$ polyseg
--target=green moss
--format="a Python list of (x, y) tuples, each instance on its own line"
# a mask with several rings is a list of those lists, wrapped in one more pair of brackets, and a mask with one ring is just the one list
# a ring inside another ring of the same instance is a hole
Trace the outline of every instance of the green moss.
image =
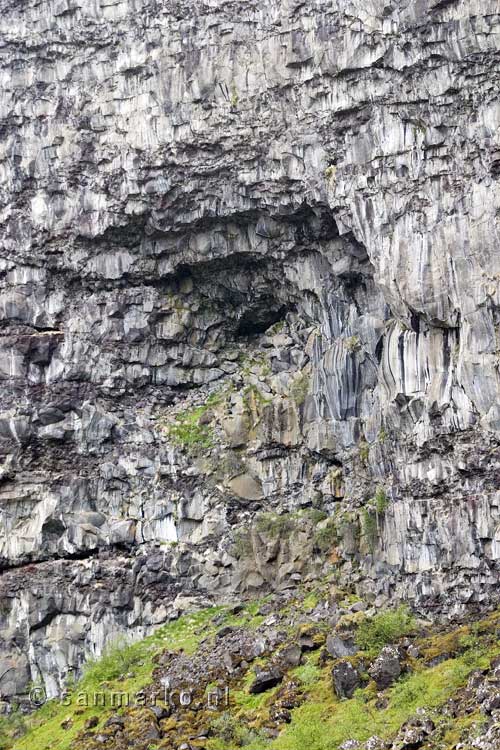
[(246, 405), (250, 408), (256, 405), (264, 405), (268, 404), (272, 402), (272, 398), (266, 398), (261, 392), (257, 386), (253, 385), (248, 385), (243, 391), (243, 399)]
[(252, 554), (253, 548), (250, 529), (240, 529), (235, 532), (233, 539), (233, 552), (238, 559), (244, 558)]
[(274, 324), (269, 327), (266, 331), (266, 335), (269, 336), (273, 336), (278, 334), (282, 332), (285, 326), (285, 322), (284, 320), (280, 320)]
[[(465, 685), (473, 666), (462, 659), (445, 661), (436, 667), (409, 675), (387, 691), (388, 705), (384, 710), (376, 706), (377, 699), (370, 688), (358, 691), (352, 699), (339, 701), (333, 697), (328, 670), (323, 670), (320, 678), (310, 686), (309, 700), (293, 711), (292, 721), (273, 742), (251, 746), (253, 750), (302, 750), (306, 747), (313, 750), (337, 750), (348, 738), (364, 742), (375, 734), (385, 740), (392, 738), (403, 724), (421, 708), (431, 712), (438, 709), (460, 688)], [(484, 662), (484, 656), (479, 656), (475, 662), (475, 666), (481, 666)]]
[(301, 511), (300, 510), (298, 515), (308, 519), (314, 524), (317, 524), (327, 519), (328, 515), (325, 511), (318, 508), (308, 508)]
[(305, 611), (314, 609), (317, 605), (319, 601), (319, 597), (317, 591), (312, 591), (308, 593), (300, 603), (301, 609)]
[(231, 91), (231, 98), (230, 100), (231, 106), (234, 110), (236, 108), (239, 102), (239, 97), (237, 89), (235, 84), (233, 84)]
[(463, 626), (453, 631), (437, 634), (429, 638), (420, 641), (421, 652), (425, 662), (430, 662), (437, 658), (445, 656), (449, 657), (457, 654), (461, 651), (465, 651), (469, 644), (474, 644), (476, 641), (475, 637), (471, 635), (471, 629), (467, 626)]
[(472, 736), (479, 737), (482, 735), (483, 728), (488, 719), (478, 710), (468, 715), (460, 717), (448, 718), (443, 717), (440, 723), (443, 736), (443, 744), (445, 748), (455, 748), (462, 738), (464, 734), (472, 730)]
[(236, 747), (249, 746), (260, 739), (260, 733), (256, 730), (248, 726), (248, 723), (238, 718), (228, 711), (213, 719), (210, 726), (211, 732), (216, 735), (216, 739), (209, 741), (207, 746), (212, 750), (224, 750), (229, 747)]
[[(11, 750), (69, 750), (78, 733), (82, 731), (87, 720), (97, 714), (103, 723), (108, 716), (109, 706), (93, 706), (93, 696), (102, 692), (105, 686), (106, 694), (123, 693), (134, 696), (150, 682), (152, 672), (155, 667), (154, 658), (167, 648), (174, 650), (182, 647), (186, 653), (193, 653), (202, 638), (215, 631), (215, 626), (210, 623), (214, 616), (223, 613), (223, 608), (215, 607), (192, 614), (160, 628), (151, 636), (139, 642), (131, 644), (115, 643), (101, 659), (89, 662), (80, 681), (74, 685), (69, 697), (70, 705), (65, 705), (59, 701), (50, 701), (35, 713), (26, 718), (26, 734), (14, 743)], [(89, 705), (78, 707), (79, 696), (90, 696)], [(61, 725), (70, 716), (73, 724), (65, 730)]]
[(311, 686), (316, 684), (321, 677), (321, 669), (311, 660), (310, 660), (304, 664), (297, 667), (291, 671), (291, 675), (298, 680), (304, 686)]
[(361, 510), (361, 526), (362, 534), (369, 548), (373, 551), (377, 542), (380, 520), (383, 516), (389, 504), (389, 500), (383, 487), (378, 487), (375, 496), (368, 501), (366, 506)]
[(372, 507), (364, 507), (361, 512), (361, 525), (362, 535), (366, 542), (370, 550), (374, 551), (378, 535), (378, 526), (377, 515)]
[(388, 434), (384, 428), (382, 427), (379, 431), (378, 435), (378, 439), (381, 444), (385, 443), (388, 437)]

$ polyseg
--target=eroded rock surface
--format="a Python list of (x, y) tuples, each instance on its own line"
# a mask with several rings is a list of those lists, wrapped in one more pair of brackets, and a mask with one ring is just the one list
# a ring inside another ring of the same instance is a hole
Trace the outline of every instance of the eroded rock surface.
[[(336, 567), (340, 576), (377, 604), (404, 598), (420, 609), (455, 612), (488, 606), (497, 596), (500, 549), (500, 431), (499, 72), (500, 22), (497, 0), (350, 1), (205, 2), (1, 0), (0, 202), (1, 250), (0, 556), (6, 572), (2, 578), (2, 651), (21, 660), (22, 683), (41, 678), (55, 694), (68, 673), (116, 632), (145, 633), (200, 597), (224, 600), (274, 588), (282, 590)], [(0, 692), (22, 692), (23, 684), (1, 676)]]

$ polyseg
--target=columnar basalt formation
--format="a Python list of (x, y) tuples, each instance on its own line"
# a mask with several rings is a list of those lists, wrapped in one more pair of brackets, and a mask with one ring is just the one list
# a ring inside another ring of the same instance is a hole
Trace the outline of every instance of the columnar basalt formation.
[(42, 680), (52, 695), (87, 656), (101, 652), (107, 634), (143, 635), (197, 599), (224, 600), (288, 586), (332, 571), (377, 604), (401, 598), (422, 609), (449, 614), (497, 601), (500, 551), (500, 188), (500, 18), (497, 0), (363, 0), (177, 1), (157, 0), (0, 0), (0, 164), (1, 288), (0, 541), (2, 610), (0, 692), (22, 694), (30, 680)]

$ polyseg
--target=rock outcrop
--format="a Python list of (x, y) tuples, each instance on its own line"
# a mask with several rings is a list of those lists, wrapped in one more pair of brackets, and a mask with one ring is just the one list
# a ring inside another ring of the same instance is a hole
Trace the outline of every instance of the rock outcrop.
[(105, 0), (1, 0), (0, 291), (1, 340), (0, 486), (1, 650), (16, 666), (0, 676), (0, 693), (21, 694), (31, 680), (42, 680), (55, 695), (69, 672), (120, 632), (141, 636), (199, 599), (226, 599), (288, 588), (332, 570), (377, 606), (400, 598), (421, 610), (454, 613), (486, 607), (497, 600), (500, 551), (500, 270), (499, 229), (500, 17), (496, 0), (271, 1)]

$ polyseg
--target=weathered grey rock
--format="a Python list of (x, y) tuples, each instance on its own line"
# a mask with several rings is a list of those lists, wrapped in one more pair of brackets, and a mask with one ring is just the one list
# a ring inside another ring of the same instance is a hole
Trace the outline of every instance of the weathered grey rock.
[(391, 746), (391, 750), (411, 750), (423, 746), (429, 736), (435, 728), (434, 722), (430, 718), (423, 717), (411, 720), (402, 727)]
[(368, 672), (376, 683), (379, 690), (384, 690), (391, 685), (400, 677), (402, 671), (400, 655), (397, 647), (391, 646), (385, 646), (382, 650), (369, 669)]
[(356, 668), (348, 661), (344, 660), (345, 661), (340, 661), (333, 667), (332, 672), (333, 688), (338, 698), (351, 698), (353, 695), (355, 690), (361, 686), (361, 678)]
[[(437, 613), (479, 609), (498, 600), (500, 536), (499, 278), (499, 21), (497, 1), (368, 3), (272, 0), (268, 3), (125, 0), (114, 4), (84, 3), (62, 8), (46, 0), (1, 3), (0, 284), (0, 458), (0, 562), (11, 570), (2, 582), (1, 657), (10, 657), (15, 642), (29, 661), (30, 679), (44, 681), (53, 696), (71, 667), (78, 672), (85, 656), (101, 653), (105, 629), (138, 637), (178, 611), (171, 602), (180, 594), (219, 601), (270, 590), (287, 591), (338, 564), (342, 579), (377, 605), (404, 598)], [(113, 594), (90, 584), (93, 575), (108, 576), (122, 558), (125, 571)], [(338, 518), (336, 534), (299, 514), (312, 506)], [(288, 526), (259, 523), (262, 512), (295, 518)], [(386, 499), (382, 510), (372, 501), (381, 488)]]
[(352, 640), (345, 640), (335, 635), (329, 635), (326, 640), (326, 648), (329, 654), (335, 659), (353, 655), (358, 651), (356, 646)]
[(292, 668), (297, 666), (301, 663), (302, 657), (302, 650), (299, 644), (294, 644), (286, 647), (279, 652), (279, 658), (280, 664), (284, 665), (286, 669)]
[(267, 668), (257, 671), (255, 679), (251, 684), (248, 691), (252, 694), (259, 694), (279, 684), (283, 678), (283, 673), (278, 666), (273, 665)]

